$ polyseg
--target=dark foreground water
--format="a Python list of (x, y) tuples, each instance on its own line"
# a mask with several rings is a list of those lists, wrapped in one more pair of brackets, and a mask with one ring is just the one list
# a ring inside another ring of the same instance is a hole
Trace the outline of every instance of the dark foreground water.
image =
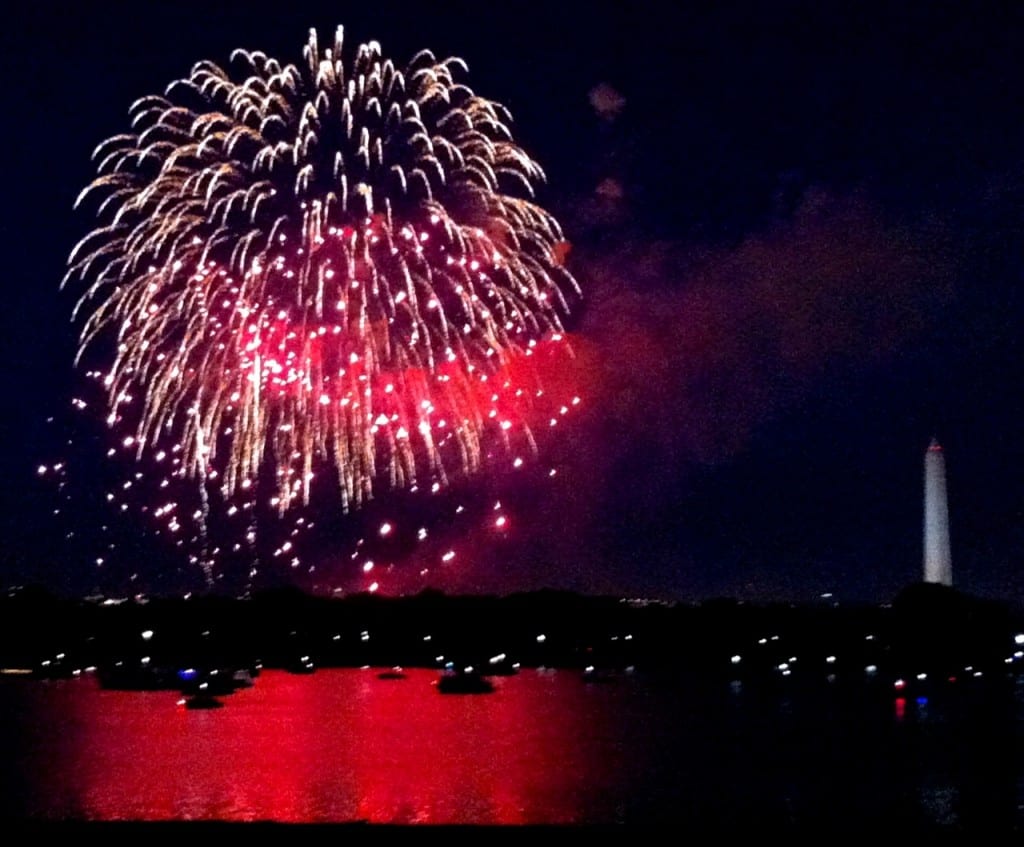
[(761, 690), (631, 675), (605, 684), (585, 684), (578, 673), (525, 671), (497, 679), (497, 691), (487, 695), (440, 695), (431, 670), (409, 670), (406, 680), (378, 680), (376, 670), (336, 669), (304, 676), (265, 670), (254, 686), (231, 695), (219, 711), (189, 711), (178, 705), (177, 693), (103, 691), (91, 675), (61, 682), (0, 676), (1, 812), (11, 822), (183, 821), (480, 825), (656, 825), (832, 828), (894, 827), (1015, 830), (1022, 821), (1022, 693), (1018, 686), (961, 688), (936, 693), (925, 702), (883, 691), (823, 686)]

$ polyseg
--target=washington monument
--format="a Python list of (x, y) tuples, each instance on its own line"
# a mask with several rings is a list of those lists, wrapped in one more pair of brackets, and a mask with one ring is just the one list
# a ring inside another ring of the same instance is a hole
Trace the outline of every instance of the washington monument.
[(924, 466), (924, 556), (923, 565), (925, 582), (952, 586), (952, 576), (945, 462), (943, 450), (934, 437), (925, 453)]

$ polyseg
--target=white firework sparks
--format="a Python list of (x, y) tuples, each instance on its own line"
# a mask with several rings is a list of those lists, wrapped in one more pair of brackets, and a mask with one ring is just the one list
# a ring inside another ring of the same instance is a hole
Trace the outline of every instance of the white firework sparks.
[(79, 355), (112, 344), (104, 370), (109, 422), (140, 456), (172, 448), (180, 460), (179, 475), (215, 482), (225, 499), (255, 484), (268, 465), (273, 469), (279, 511), (309, 499), (312, 478), (326, 467), (336, 472), (343, 508), (366, 500), (383, 477), (391, 486), (412, 487), (422, 478), (443, 485), (451, 472), (470, 473), (480, 468), (485, 438), (532, 440), (522, 411), (537, 390), (523, 381), (523, 367), (540, 343), (561, 341), (567, 294), (579, 289), (561, 263), (563, 236), (557, 221), (533, 200), (533, 189), (544, 178), (540, 168), (513, 140), (506, 111), (456, 80), (463, 62), (420, 52), (403, 71), (382, 57), (378, 43), (362, 44), (346, 64), (340, 27), (331, 48), (321, 50), (312, 31), (300, 65), (284, 65), (260, 52), (234, 51), (235, 75), (205, 60), (160, 96), (144, 97), (131, 107), (131, 132), (108, 139), (95, 150), (98, 175), (78, 199), (95, 203), (100, 224), (76, 246), (66, 279), (84, 285), (76, 310), (83, 322)]

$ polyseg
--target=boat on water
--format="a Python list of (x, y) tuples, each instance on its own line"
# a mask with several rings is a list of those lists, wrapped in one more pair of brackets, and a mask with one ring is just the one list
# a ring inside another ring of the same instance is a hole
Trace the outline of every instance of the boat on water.
[(222, 696), (231, 694), (241, 687), (247, 687), (241, 682), (234, 669), (210, 668), (185, 668), (178, 672), (179, 687), (183, 694), (190, 695), (199, 695)]
[(484, 675), (470, 668), (461, 670), (447, 669), (441, 674), (436, 683), (439, 693), (446, 694), (479, 694), (490, 693), (495, 690), (494, 683)]
[(192, 710), (213, 709), (223, 708), (224, 703), (214, 695), (207, 692), (199, 692), (187, 698), (184, 704), (186, 709)]
[(247, 668), (240, 668), (233, 670), (231, 676), (235, 689), (254, 687), (255, 683), (255, 676), (251, 670)]
[(316, 668), (315, 664), (309, 655), (294, 656), (286, 662), (284, 669), (290, 673), (295, 674), (311, 674), (315, 672)]
[(71, 679), (80, 672), (67, 663), (64, 659), (63, 654), (59, 654), (56, 658), (39, 662), (30, 671), (31, 675), (36, 679), (52, 681), (57, 680)]
[(377, 674), (378, 679), (385, 680), (398, 680), (405, 679), (406, 675), (403, 669), (399, 666), (395, 666), (387, 670), (382, 671)]
[(520, 669), (520, 664), (514, 661), (504, 653), (489, 658), (486, 667), (486, 674), (489, 676), (509, 676), (516, 675)]

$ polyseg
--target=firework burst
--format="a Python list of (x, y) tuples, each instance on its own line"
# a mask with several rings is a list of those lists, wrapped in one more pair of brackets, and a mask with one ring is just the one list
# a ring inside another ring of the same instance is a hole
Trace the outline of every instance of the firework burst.
[(506, 110), (457, 81), (466, 69), (458, 58), (439, 61), (428, 50), (417, 54), (403, 71), (382, 57), (378, 43), (362, 44), (347, 62), (340, 27), (330, 49), (321, 49), (312, 31), (301, 64), (282, 64), (260, 52), (234, 51), (231, 72), (204, 60), (159, 96), (143, 97), (131, 107), (131, 132), (110, 138), (94, 151), (98, 174), (77, 202), (95, 204), (99, 225), (72, 251), (66, 280), (82, 286), (75, 313), (82, 326), (79, 356), (99, 354), (108, 422), (138, 458), (175, 451), (178, 477), (197, 479), (228, 499), (272, 474), (277, 509), (308, 502), (312, 477), (326, 469), (336, 478), (342, 508), (362, 504), (382, 482), (394, 487), (446, 484), (451, 474), (478, 471), (491, 441), (507, 444), (516, 436), (533, 444), (525, 412), (541, 390), (526, 377), (532, 357), (562, 340), (562, 323), (579, 288), (562, 263), (564, 239), (557, 221), (532, 199), (543, 171), (512, 139)]

